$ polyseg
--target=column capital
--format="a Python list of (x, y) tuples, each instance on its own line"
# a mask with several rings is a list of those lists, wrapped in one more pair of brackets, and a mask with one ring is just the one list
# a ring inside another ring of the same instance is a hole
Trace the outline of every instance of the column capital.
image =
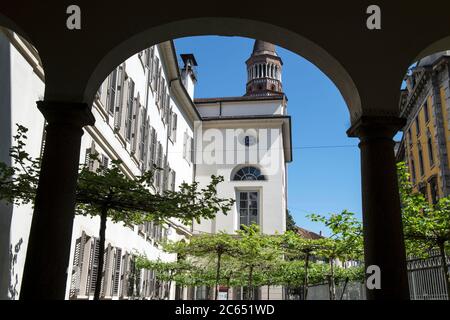
[(59, 101), (37, 101), (37, 106), (49, 124), (62, 124), (73, 125), (83, 127), (87, 125), (94, 125), (95, 119), (88, 104), (84, 103), (63, 102)]
[(362, 116), (355, 122), (352, 125), (347, 131), (347, 135), (350, 137), (359, 137), (360, 139), (369, 138), (385, 138), (392, 139), (396, 133), (406, 125), (406, 119), (400, 117), (388, 116)]

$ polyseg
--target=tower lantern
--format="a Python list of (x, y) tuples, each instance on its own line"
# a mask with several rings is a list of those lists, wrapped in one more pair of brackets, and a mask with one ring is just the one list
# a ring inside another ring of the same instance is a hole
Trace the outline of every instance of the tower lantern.
[(275, 45), (261, 40), (255, 40), (253, 51), (250, 57), (246, 62), (247, 68), (247, 75), (246, 96), (266, 96), (283, 94), (281, 73), (282, 67), (282, 61), (275, 51)]

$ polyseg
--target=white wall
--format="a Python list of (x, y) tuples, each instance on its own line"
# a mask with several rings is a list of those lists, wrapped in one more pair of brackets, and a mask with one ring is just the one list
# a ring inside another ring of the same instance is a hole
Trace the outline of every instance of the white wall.
[[(44, 121), (43, 117), (36, 107), (36, 100), (42, 100), (44, 91), (44, 82), (34, 71), (29, 62), (23, 56), (24, 52), (19, 52), (4, 34), (0, 32), (0, 97), (2, 133), (1, 140), (0, 161), (9, 162), (8, 150), (15, 132), (15, 123), (19, 123), (29, 129), (26, 149), (33, 158), (40, 155)], [(32, 208), (28, 205), (11, 208), (2, 204), (0, 208), (0, 231), (2, 235), (0, 252), (1, 292), (0, 298), (19, 298), (20, 287), (32, 214)], [(127, 172), (136, 175), (141, 173), (138, 161), (131, 155), (129, 143), (125, 143), (113, 129), (114, 121), (103, 109), (102, 103), (96, 101), (92, 110), (96, 120), (96, 127), (87, 127), (81, 141), (80, 163), (84, 163), (86, 150), (91, 147), (91, 142), (95, 141), (97, 151), (111, 159), (121, 159)], [(137, 233), (137, 226), (133, 229), (108, 221), (105, 241), (130, 252), (135, 251), (146, 255), (151, 259), (160, 258), (164, 261), (172, 261), (176, 259), (175, 255), (165, 253), (152, 241), (146, 240)], [(151, 124), (157, 131), (165, 154), (167, 149), (167, 126), (162, 123), (161, 117), (155, 105), (153, 91), (147, 89), (147, 75), (138, 55), (134, 55), (125, 62), (127, 75), (135, 81), (135, 97), (139, 91), (141, 105), (147, 106)], [(183, 132), (187, 131), (192, 137), (192, 122), (180, 111), (176, 102), (172, 98), (171, 103), (174, 112), (178, 113), (178, 128), (176, 141), (168, 146), (172, 151), (168, 156), (169, 165), (176, 170), (177, 185), (184, 181), (189, 182), (193, 181), (193, 165), (182, 158)], [(99, 219), (81, 216), (77, 216), (74, 221), (71, 254), (68, 263), (68, 275), (72, 273), (72, 268), (75, 240), (80, 237), (83, 231), (90, 236), (98, 237)], [(14, 263), (13, 270), (9, 271), (9, 244), (19, 249)], [(171, 226), (168, 237), (171, 240), (180, 240), (183, 236)], [(9, 281), (14, 282), (17, 292), (7, 295)], [(67, 279), (67, 298), (70, 286), (70, 277)], [(162, 60), (164, 73), (167, 68)], [(166, 72), (162, 76), (167, 79)], [(156, 49), (156, 55), (161, 56)]]
[(234, 116), (268, 115), (285, 115), (286, 109), (283, 105), (281, 100), (261, 100), (259, 101), (229, 101), (209, 103), (201, 103), (197, 104), (197, 109), (202, 117)]
[[(12, 137), (16, 134), (16, 124), (23, 125), (29, 129), (27, 134), (28, 140), (25, 150), (33, 157), (39, 157), (40, 153), (44, 121), (43, 117), (36, 107), (36, 101), (42, 98), (44, 91), (44, 83), (34, 71), (32, 66), (27, 62), (21, 54), (10, 42), (9, 38), (4, 34), (0, 32), (0, 113), (0, 121), (3, 134), (0, 135), (1, 156), (0, 161), (9, 163), (9, 148), (14, 142)], [(12, 211), (10, 206), (0, 205), (0, 231), (2, 235), (0, 252), (1, 290), (0, 298), (17, 297), (20, 290), (20, 283), (25, 257), (32, 215), (31, 205), (15, 206)], [(10, 271), (10, 259), (16, 259), (12, 264), (12, 268)], [(8, 281), (12, 288), (12, 292), (8, 292)], [(10, 247), (13, 251), (13, 257), (9, 253)]]
[[(283, 233), (285, 229), (286, 195), (284, 183), (285, 165), (284, 161), (282, 131), (279, 124), (258, 124), (254, 122), (242, 123), (229, 123), (221, 125), (216, 120), (213, 124), (203, 123), (203, 135), (196, 135), (197, 139), (201, 136), (203, 145), (198, 148), (197, 157), (196, 179), (203, 185), (207, 184), (212, 174), (224, 176), (225, 181), (218, 186), (218, 193), (221, 197), (235, 199), (238, 191), (259, 191), (259, 223), (263, 232), (268, 234)], [(246, 161), (239, 161), (230, 163), (225, 160), (231, 155), (230, 159), (245, 159), (244, 155), (246, 147), (239, 143), (234, 147), (230, 145), (215, 142), (222, 137), (226, 137), (226, 130), (235, 129), (255, 128), (259, 130), (270, 130), (268, 145), (271, 152), (270, 166), (266, 166), (260, 153), (254, 162), (250, 160), (247, 164), (257, 166), (266, 177), (266, 181), (233, 181), (232, 176), (240, 167), (245, 166)], [(227, 215), (219, 213), (213, 221), (203, 221), (199, 224), (194, 224), (194, 232), (214, 232), (225, 231), (232, 234), (239, 229), (239, 215), (237, 211), (237, 202)], [(209, 154), (222, 155), (220, 151), (216, 150), (224, 150), (222, 159), (226, 161), (212, 163), (207, 158)], [(212, 140), (208, 132), (212, 128), (216, 140)]]

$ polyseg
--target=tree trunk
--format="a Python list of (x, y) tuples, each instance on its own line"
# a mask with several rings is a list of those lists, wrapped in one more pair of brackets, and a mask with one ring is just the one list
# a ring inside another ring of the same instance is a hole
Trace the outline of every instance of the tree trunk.
[(305, 272), (304, 276), (303, 293), (303, 300), (307, 300), (308, 286), (309, 285), (308, 282), (309, 281), (308, 276), (309, 258), (310, 255), (308, 251), (305, 256), (305, 261), (304, 272)]
[(335, 287), (334, 270), (334, 260), (332, 259), (330, 259), (330, 300), (335, 300)]
[(217, 256), (217, 263), (216, 274), (215, 291), (215, 299), (213, 300), (217, 300), (218, 296), (218, 290), (220, 274), (221, 262), (221, 258), (222, 254), (220, 251)]
[(108, 209), (104, 206), (101, 210), (100, 220), (99, 239), (99, 250), (97, 278), (96, 280), (94, 296), (94, 300), (99, 300), (101, 292), (101, 286), (103, 275), (104, 258), (105, 244), (105, 235)]
[(267, 300), (270, 300), (270, 285), (267, 285)]
[(450, 277), (448, 267), (446, 262), (445, 243), (446, 242), (441, 242), (443, 243), (439, 243), (439, 247), (442, 265), (442, 269), (443, 271), (446, 284), (447, 294), (447, 299), (450, 300)]

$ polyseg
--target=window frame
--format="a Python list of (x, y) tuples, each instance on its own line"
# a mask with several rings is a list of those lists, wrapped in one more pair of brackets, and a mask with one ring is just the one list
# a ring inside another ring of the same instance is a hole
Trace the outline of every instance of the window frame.
[[(237, 192), (237, 200), (236, 202), (237, 208), (238, 229), (242, 229), (242, 225), (249, 226), (253, 224), (260, 225), (261, 207), (261, 194), (260, 190), (250, 189), (246, 190), (240, 189)], [(251, 216), (252, 218), (251, 210), (256, 210), (256, 216), (255, 221), (252, 221)], [(252, 201), (256, 201), (256, 207), (250, 203)], [(242, 213), (242, 210), (246, 210), (247, 212), (244, 216)], [(246, 219), (245, 223), (241, 223), (243, 218)], [(245, 208), (242, 208), (243, 202), (245, 202)], [(244, 200), (242, 197), (244, 193), (246, 195)], [(252, 199), (251, 195), (257, 197)]]

